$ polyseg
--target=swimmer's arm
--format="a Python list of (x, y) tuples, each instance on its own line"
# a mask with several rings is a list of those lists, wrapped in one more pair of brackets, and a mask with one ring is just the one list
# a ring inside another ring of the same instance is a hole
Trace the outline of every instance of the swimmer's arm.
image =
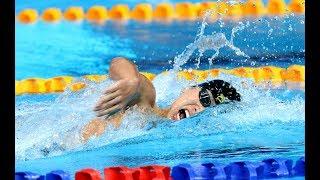
[(107, 117), (119, 111), (136, 104), (140, 106), (153, 108), (155, 105), (155, 90), (151, 82), (144, 76), (140, 74), (136, 66), (131, 62), (124, 58), (114, 58), (111, 63), (109, 72), (110, 78), (116, 82), (105, 90), (104, 95), (100, 99), (97, 104), (94, 110), (97, 112), (98, 117), (106, 116)]
[(115, 128), (119, 128), (121, 121), (123, 115), (121, 114), (118, 115), (108, 119), (108, 121), (106, 121), (103, 119), (98, 118), (91, 120), (87, 125), (86, 124), (82, 130), (81, 136), (81, 140), (86, 143), (89, 139), (90, 138), (94, 136), (96, 137), (101, 135), (104, 133), (107, 126), (111, 126)]

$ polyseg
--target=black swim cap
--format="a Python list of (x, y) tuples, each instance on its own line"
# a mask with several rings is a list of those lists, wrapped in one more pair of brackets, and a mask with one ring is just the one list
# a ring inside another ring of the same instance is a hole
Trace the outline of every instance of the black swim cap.
[(211, 101), (214, 101), (216, 105), (217, 104), (223, 103), (225, 101), (225, 97), (232, 101), (234, 100), (237, 101), (241, 101), (241, 97), (234, 87), (232, 87), (229, 83), (222, 80), (213, 80), (208, 82), (207, 82), (197, 85), (197, 86), (201, 88), (201, 89), (199, 93), (199, 98), (201, 103), (204, 107), (208, 107), (209, 106), (214, 102)]

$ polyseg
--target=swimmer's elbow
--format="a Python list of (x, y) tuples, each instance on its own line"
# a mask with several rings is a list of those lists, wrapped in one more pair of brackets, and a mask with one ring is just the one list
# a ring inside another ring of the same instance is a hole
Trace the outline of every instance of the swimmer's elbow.
[(114, 57), (110, 63), (110, 67), (109, 72), (111, 80), (112, 79), (117, 80), (125, 78), (130, 78), (128, 79), (134, 78), (136, 77), (137, 79), (139, 73), (135, 65), (136, 64), (134, 64), (128, 60), (122, 57), (116, 57), (115, 59)]

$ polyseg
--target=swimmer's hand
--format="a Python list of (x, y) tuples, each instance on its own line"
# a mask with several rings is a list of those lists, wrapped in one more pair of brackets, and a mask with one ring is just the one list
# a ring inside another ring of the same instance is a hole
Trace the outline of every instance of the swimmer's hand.
[(105, 119), (117, 112), (125, 109), (129, 103), (131, 103), (138, 99), (140, 95), (140, 89), (139, 91), (140, 85), (140, 79), (138, 78), (124, 78), (126, 79), (121, 79), (117, 81), (112, 85), (106, 89), (96, 105), (94, 109), (94, 111), (96, 111), (98, 117), (106, 116), (105, 117)]
[(104, 133), (105, 129), (107, 124), (106, 121), (104, 121), (100, 119), (95, 119), (91, 121), (82, 129), (82, 133), (81, 140), (83, 141), (87, 141), (90, 137), (94, 136), (98, 136)]

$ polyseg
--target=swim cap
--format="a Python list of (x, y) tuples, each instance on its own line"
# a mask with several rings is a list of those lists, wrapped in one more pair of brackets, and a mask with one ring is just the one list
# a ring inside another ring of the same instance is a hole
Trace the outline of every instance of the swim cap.
[(214, 80), (207, 82), (197, 85), (197, 86), (201, 88), (200, 92), (199, 93), (199, 99), (201, 103), (204, 107), (207, 107), (213, 104), (213, 102), (216, 104), (220, 104), (224, 102), (226, 99), (232, 100), (241, 101), (241, 97), (234, 87), (232, 87), (229, 83), (222, 80)]

